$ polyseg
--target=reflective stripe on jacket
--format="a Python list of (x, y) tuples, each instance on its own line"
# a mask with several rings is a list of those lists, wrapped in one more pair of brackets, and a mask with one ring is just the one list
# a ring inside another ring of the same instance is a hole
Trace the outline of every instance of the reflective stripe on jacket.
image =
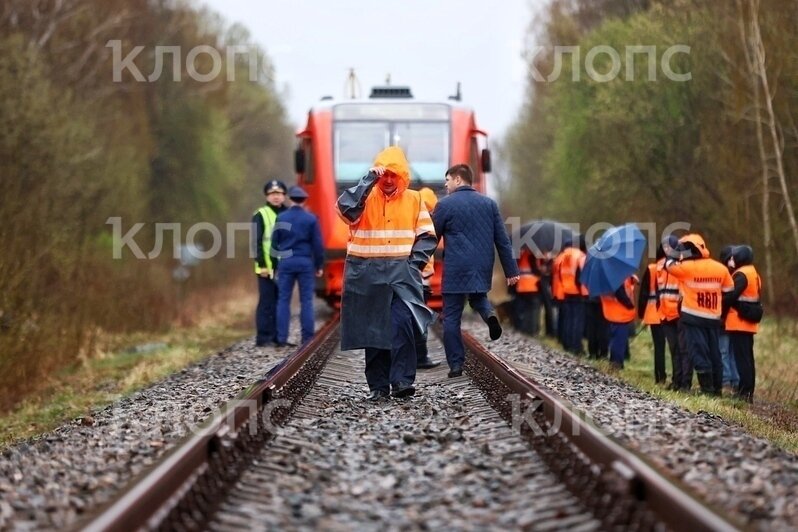
[(679, 280), (682, 297), (680, 312), (682, 323), (706, 327), (719, 327), (721, 323), (723, 293), (731, 292), (734, 288), (734, 283), (726, 266), (710, 258), (693, 259), (680, 262), (666, 262), (666, 270)]
[(658, 262), (657, 281), (657, 285), (659, 296), (659, 306), (658, 311), (661, 321), (667, 322), (679, 319), (680, 314), (679, 309), (681, 298), (680, 288), (678, 279), (664, 268), (664, 261), (660, 267)]
[(350, 243), (345, 263), (341, 313), (341, 350), (347, 350), (368, 347), (391, 350), (393, 340), (391, 308), (393, 299), (399, 298), (411, 311), (417, 330), (424, 333), (435, 314), (424, 304), (421, 273), (438, 244), (430, 218), (418, 192), (406, 189), (409, 183), (409, 166), (401, 149), (397, 147), (389, 147), (377, 155), (373, 166), (383, 166), (398, 177), (397, 190), (388, 198), (377, 185), (378, 176), (372, 172), (362, 177), (358, 184), (345, 190), (337, 200), (338, 213), (350, 227)]
[[(273, 270), (273, 263), (271, 255), (271, 242), (272, 232), (277, 218), (277, 214), (273, 209), (266, 205), (256, 210), (256, 216), (260, 215), (262, 219), (264, 227), (263, 237), (260, 242), (255, 243), (262, 248), (263, 255), (265, 262), (265, 270)], [(264, 269), (260, 268), (256, 259), (254, 267), (255, 273), (259, 275)]]
[[(736, 301), (752, 303), (760, 302), (761, 290), (761, 279), (753, 265), (746, 265), (735, 270), (735, 274), (740, 273), (746, 276), (747, 286)], [(750, 322), (743, 319), (732, 304), (726, 317), (725, 326), (726, 331), (733, 331), (757, 333), (759, 324)]]

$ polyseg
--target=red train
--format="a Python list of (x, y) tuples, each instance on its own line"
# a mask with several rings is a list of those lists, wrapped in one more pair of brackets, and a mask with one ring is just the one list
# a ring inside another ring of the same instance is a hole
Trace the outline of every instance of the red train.
[[(344, 189), (353, 185), (368, 171), (376, 154), (390, 144), (402, 147), (411, 165), (412, 175), (411, 189), (429, 187), (439, 196), (444, 194), (444, 173), (451, 165), (466, 162), (475, 170), (475, 188), (485, 193), (487, 176), (491, 165), (486, 133), (477, 127), (473, 110), (460, 103), (460, 93), (445, 100), (415, 100), (408, 87), (387, 86), (373, 88), (369, 99), (335, 100), (327, 96), (309, 111), (306, 127), (297, 134), (298, 142), (295, 158), (297, 180), (309, 193), (308, 206), (319, 218), (327, 256), (324, 276), (317, 283), (316, 294), (335, 307), (339, 306), (342, 289), (344, 261), (349, 233), (348, 228), (338, 217), (335, 211), (336, 199)], [(433, 298), (429, 305), (440, 308), (440, 288), (442, 261), (437, 260), (431, 284)]]

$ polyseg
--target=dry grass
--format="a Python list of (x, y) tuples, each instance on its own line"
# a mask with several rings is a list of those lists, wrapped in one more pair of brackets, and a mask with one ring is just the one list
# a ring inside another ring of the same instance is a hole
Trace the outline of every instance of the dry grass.
[[(155, 382), (205, 357), (237, 340), (252, 334), (252, 315), (257, 296), (252, 287), (239, 282), (223, 294), (211, 294), (201, 306), (196, 301), (188, 302), (192, 310), (190, 317), (182, 316), (179, 321), (192, 325), (176, 327), (163, 334), (142, 334), (104, 336), (96, 354), (79, 364), (52, 376), (41, 391), (29, 397), (10, 413), (0, 417), (0, 449), (19, 441), (48, 431), (70, 420), (87, 415), (92, 411)], [(156, 350), (145, 353), (132, 352), (130, 348), (145, 343), (166, 344)]]

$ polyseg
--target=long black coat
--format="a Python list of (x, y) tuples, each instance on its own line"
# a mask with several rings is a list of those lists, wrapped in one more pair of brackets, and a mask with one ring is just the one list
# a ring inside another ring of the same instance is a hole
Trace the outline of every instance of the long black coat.
[[(421, 271), (429, 260), (437, 246), (437, 242), (432, 225), (428, 220), (429, 228), (415, 227), (415, 240), (407, 257), (382, 257), (362, 258), (348, 253), (345, 264), (341, 314), (341, 349), (346, 350), (368, 347), (383, 349), (392, 349), (393, 331), (391, 312), (391, 302), (394, 297), (401, 299), (411, 311), (416, 327), (423, 332), (436, 316), (424, 303)], [(366, 208), (366, 204), (370, 194), (382, 195), (380, 191), (374, 189), (378, 177), (369, 172), (357, 185), (346, 190), (338, 199), (337, 208), (343, 219), (353, 227), (358, 226)], [(407, 190), (409, 182), (409, 169), (403, 154), (397, 147), (390, 147), (379, 154), (374, 166), (384, 166), (402, 178), (397, 194), (415, 195), (414, 204), (426, 214), (426, 210), (417, 191)]]

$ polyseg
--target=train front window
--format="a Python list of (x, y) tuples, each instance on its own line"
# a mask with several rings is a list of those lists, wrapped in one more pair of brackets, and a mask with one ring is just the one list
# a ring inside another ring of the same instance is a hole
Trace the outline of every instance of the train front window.
[(448, 169), (449, 155), (449, 138), (448, 123), (420, 123), (407, 122), (403, 123), (396, 123), (393, 132), (392, 144), (400, 146), (405, 153), (411, 166), (412, 176), (413, 181), (419, 180), (423, 183), (438, 182), (442, 183), (444, 179), (444, 173)]
[(357, 181), (366, 173), (371, 166), (375, 155), (389, 145), (390, 139), (390, 128), (389, 123), (371, 122), (348, 122), (336, 124), (334, 143), (336, 180), (341, 181)]
[(449, 161), (449, 122), (410, 122), (337, 121), (335, 125), (334, 140), (334, 151), (336, 179), (340, 182), (357, 181), (369, 170), (376, 154), (390, 145), (400, 146), (405, 153), (411, 166), (411, 179), (416, 182), (425, 183), (442, 183)]

